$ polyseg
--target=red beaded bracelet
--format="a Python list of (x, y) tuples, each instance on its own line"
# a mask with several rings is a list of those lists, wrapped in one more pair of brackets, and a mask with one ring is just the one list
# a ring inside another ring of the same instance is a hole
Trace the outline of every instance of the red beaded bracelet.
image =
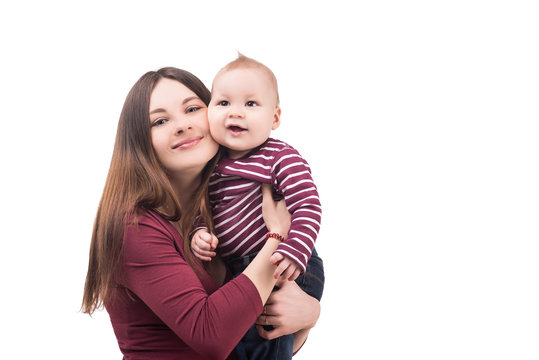
[(274, 238), (282, 242), (282, 241), (286, 240), (282, 236), (276, 233), (267, 233), (265, 239), (268, 240), (270, 238)]

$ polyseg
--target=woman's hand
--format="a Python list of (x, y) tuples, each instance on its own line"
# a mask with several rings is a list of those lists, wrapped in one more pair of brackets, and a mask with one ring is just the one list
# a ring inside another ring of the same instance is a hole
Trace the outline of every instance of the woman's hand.
[(286, 207), (285, 201), (283, 200), (276, 202), (273, 200), (272, 193), (272, 187), (268, 184), (262, 184), (262, 194), (263, 198), (262, 205), (262, 212), (264, 221), (269, 231), (273, 233), (276, 233), (286, 238), (290, 227), (291, 220), (291, 216)]
[[(259, 335), (264, 338), (270, 340), (286, 334), (292, 334), (302, 330), (307, 330), (315, 326), (320, 314), (320, 302), (306, 293), (294, 282), (284, 280), (277, 283), (279, 290), (273, 292), (266, 303), (263, 314), (257, 318), (256, 322)], [(265, 330), (261, 325), (271, 325), (275, 328), (271, 330)]]

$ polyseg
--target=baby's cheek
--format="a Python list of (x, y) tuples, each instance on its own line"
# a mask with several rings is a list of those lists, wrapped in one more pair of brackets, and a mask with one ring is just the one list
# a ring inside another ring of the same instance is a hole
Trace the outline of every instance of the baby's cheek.
[(207, 111), (207, 115), (210, 125), (214, 125), (218, 122), (219, 118), (219, 111), (213, 107), (209, 107)]

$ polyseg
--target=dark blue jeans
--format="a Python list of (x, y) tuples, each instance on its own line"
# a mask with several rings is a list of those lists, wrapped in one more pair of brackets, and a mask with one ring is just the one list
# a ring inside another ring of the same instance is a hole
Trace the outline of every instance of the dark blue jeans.
[[(260, 337), (254, 324), (247, 332), (235, 349), (239, 360), (272, 359), (278, 360), (291, 359), (292, 355), (294, 339), (293, 334), (282, 336), (273, 340), (267, 340)], [(303, 291), (320, 301), (323, 291), (325, 279), (324, 274), (323, 262), (314, 248), (312, 255), (307, 265), (306, 272), (295, 280)], [(256, 253), (246, 256), (231, 260), (228, 264), (234, 276), (238, 275), (243, 271), (256, 255)]]

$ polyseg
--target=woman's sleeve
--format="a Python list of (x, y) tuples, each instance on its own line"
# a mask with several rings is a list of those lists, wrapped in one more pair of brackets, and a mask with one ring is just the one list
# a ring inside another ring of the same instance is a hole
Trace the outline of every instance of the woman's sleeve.
[(209, 295), (193, 270), (174, 246), (174, 237), (164, 225), (143, 216), (139, 221), (138, 226), (129, 226), (126, 233), (125, 244), (125, 278), (127, 287), (133, 292), (184, 342), (203, 357), (216, 358), (225, 358), (234, 348), (262, 310), (262, 304), (256, 287), (246, 276), (240, 275)]

